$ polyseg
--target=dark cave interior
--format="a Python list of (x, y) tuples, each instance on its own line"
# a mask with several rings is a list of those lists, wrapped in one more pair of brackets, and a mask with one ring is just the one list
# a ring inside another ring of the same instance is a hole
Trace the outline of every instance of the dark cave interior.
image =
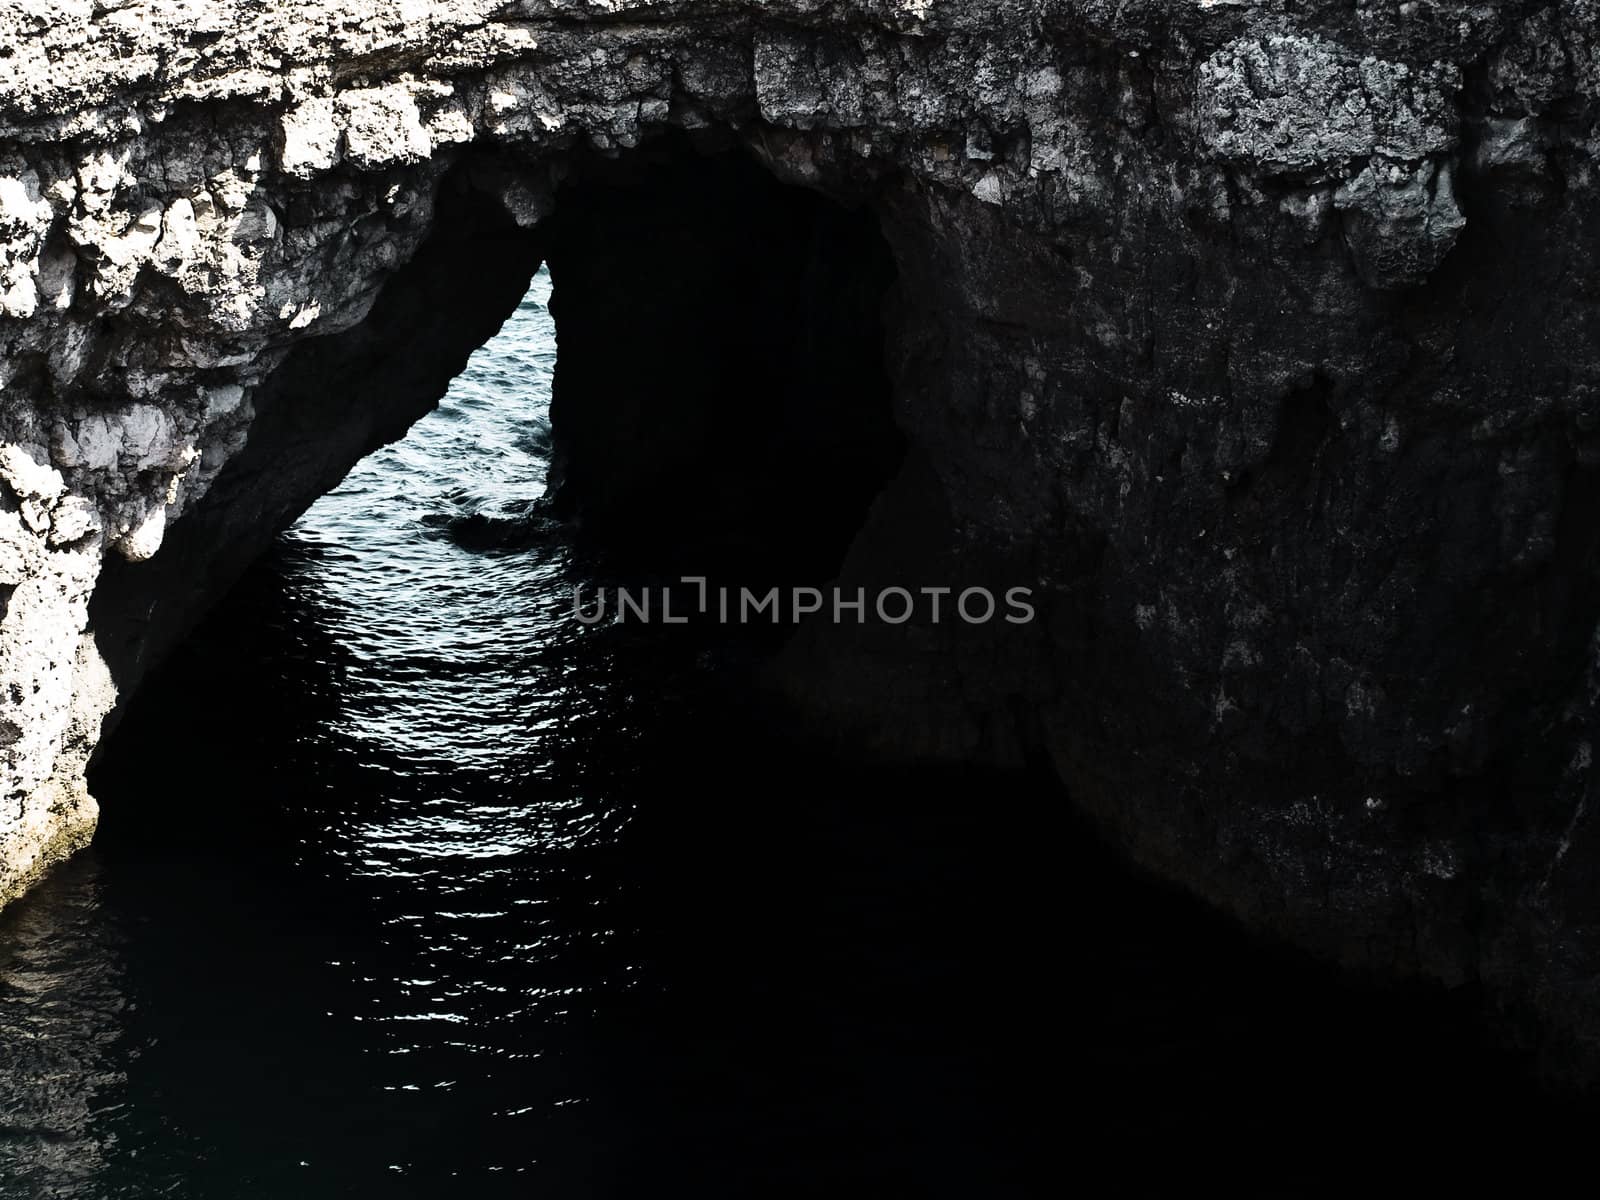
[(835, 571), (868, 506), (898, 467), (904, 446), (893, 419), (884, 356), (883, 310), (895, 281), (893, 261), (870, 212), (845, 208), (815, 193), (781, 184), (747, 157), (730, 153), (699, 158), (673, 147), (581, 163), (540, 236), (546, 239), (560, 349), (552, 410), (556, 510), (615, 549), (623, 545), (675, 568), (739, 569), (786, 582), (821, 582)]
[[(767, 1020), (799, 1027), (852, 987), (880, 987), (871, 1006), (807, 1036), (865, 1081), (850, 1119), (914, 1142), (932, 1128), (954, 1145), (967, 1118), (980, 1123), (954, 1174), (977, 1179), (1050, 1110), (1031, 1095), (1039, 1068), (1100, 1109), (1076, 1135), (1086, 1162), (1142, 1155), (1151, 1137), (1193, 1155), (1232, 1136), (1309, 1143), (1377, 1071), (1411, 1075), (1438, 1125), (1492, 1120), (1491, 1094), (1524, 1086), (1519, 1067), (1476, 1045), (1479, 997), (1431, 989), (1377, 991), (1251, 938), (1198, 904), (1134, 873), (1085, 826), (1051, 813), (1052, 837), (1029, 839), (1028, 824), (1063, 801), (1055, 784), (986, 774), (951, 780), (877, 773), (839, 782), (823, 764), (772, 818), (745, 809), (745, 787), (771, 765), (761, 760), (688, 815), (656, 810), (632, 833), (625, 870), (650, 892), (629, 904), (685, 999), (639, 1018), (631, 1036), (664, 1059), (660, 1102), (635, 1121), (644, 1144), (698, 1137), (703, 1167), (721, 1150), (689, 1117), (650, 1126), (702, 1067), (671, 1048), (730, 1040), (720, 1006), (733, 996), (739, 1049), (712, 1060), (739, 1088), (743, 1061), (782, 1040)], [(300, 347), (259, 397), (261, 434), (149, 563), (114, 565), (94, 601), (103, 650), (134, 681), (187, 633), (291, 522), (365, 453), (404, 434), (514, 307), (541, 260), (552, 267), (560, 348), (554, 403), (553, 511), (579, 539), (653, 573), (727, 574), (747, 583), (819, 583), (830, 577), (905, 454), (883, 359), (896, 286), (894, 264), (870, 214), (779, 183), (751, 160), (666, 142), (615, 160), (576, 158), (554, 215), (530, 232), (473, 183), (474, 172), (505, 168), (474, 162), (445, 181), (434, 233), (357, 328)], [(134, 781), (108, 789), (107, 831), (139, 847), (169, 834), (248, 847), (273, 796), (264, 782), (218, 828), (205, 810), (178, 809), (134, 831), (132, 793), (157, 788), (166, 764), (140, 761), (169, 704), (208, 669), (188, 648), (102, 762)], [(830, 890), (829, 869), (863, 893), (887, 889), (896, 902), (884, 912), (936, 967), (931, 984), (874, 974), (879, 932), (858, 930), (854, 894)], [(972, 1060), (933, 1091), (906, 1064), (923, 1060), (882, 1033), (905, 1025), (929, 1046), (959, 1027)], [(812, 952), (850, 960), (819, 983), (771, 937), (774, 927), (791, 929)], [(1378, 1137), (1393, 1137), (1412, 1102), (1399, 1089), (1368, 1097)], [(920, 862), (898, 840), (928, 814), (931, 794), (946, 837)], [(663, 755), (691, 782), (722, 742), (692, 757), (672, 732)], [(824, 946), (802, 897), (810, 886), (845, 932)], [(224, 607), (256, 615), (274, 596), (247, 583)], [(796, 1060), (797, 1095), (832, 1104), (832, 1093)], [(1060, 993), (1058, 921), (1064, 914), (1074, 983)], [(778, 1128), (783, 1105), (763, 1093), (748, 1109)], [(301, 837), (298, 815), (268, 819), (282, 842)], [(239, 715), (210, 712), (221, 747)], [(751, 979), (740, 955), (767, 942)], [(606, 1064), (631, 1081), (632, 1061)], [(202, 647), (227, 636), (215, 621)], [(853, 859), (850, 877), (826, 856)]]

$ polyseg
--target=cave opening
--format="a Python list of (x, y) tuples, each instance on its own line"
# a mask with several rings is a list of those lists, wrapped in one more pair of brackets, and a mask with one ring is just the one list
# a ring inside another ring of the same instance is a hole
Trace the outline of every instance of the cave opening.
[[(335, 490), (355, 462), (403, 438), (524, 300), (536, 272), (549, 272), (557, 348), (549, 414), (548, 481), (528, 480), (542, 522), (553, 518), (575, 544), (631, 579), (669, 580), (686, 573), (753, 590), (823, 584), (834, 576), (879, 493), (899, 472), (908, 445), (896, 422), (886, 352), (898, 285), (895, 264), (872, 210), (781, 181), (746, 153), (677, 135), (613, 156), (577, 150), (562, 164), (551, 213), (519, 222), (504, 195), (522, 186), (516, 163), (478, 152), (448, 172), (438, 188), (431, 232), (353, 328), (301, 343), (256, 391), (250, 439), (146, 563), (109, 560), (91, 614), (97, 645), (126, 697), (316, 499)], [(461, 545), (485, 550), (517, 542), (517, 529), (471, 518), (452, 523)], [(475, 465), (465, 456), (459, 470), (469, 480)]]
[[(954, 1145), (976, 1180), (1005, 1135), (985, 1096), (995, 1020), (968, 1018), (1007, 949), (990, 934), (1013, 899), (965, 819), (966, 779), (846, 774), (774, 737), (743, 705), (743, 684), (705, 686), (713, 630), (578, 626), (564, 588), (597, 557), (621, 573), (718, 575), (749, 585), (825, 583), (903, 457), (883, 356), (895, 272), (871, 215), (778, 183), (748, 160), (667, 150), (576, 164), (551, 218), (525, 229), (479, 183), (501, 167), (479, 161), (445, 182), (432, 236), (355, 329), (304, 345), (263, 389), (255, 441), (151, 561), (119, 565), (98, 598), (97, 636), (132, 680), (163, 636), (174, 649), (108, 738), (91, 781), (105, 808), (97, 847), (80, 861), (110, 914), (147, 928), (125, 987), (141, 995), (128, 1040), (151, 1048), (125, 1070), (131, 1144), (149, 1145), (146, 1121), (203, 1144), (209, 1182), (241, 1171), (285, 1191), (305, 1160), (421, 1177), (463, 1165), (521, 1172), (524, 1158), (577, 1195), (647, 1178), (666, 1155), (690, 1178), (710, 1170), (763, 1192), (767, 1178), (829, 1174), (807, 1147), (879, 1140)], [(492, 397), (538, 340), (547, 263), (556, 338), (550, 439)], [(507, 463), (551, 463), (547, 503), (489, 508), (485, 481)], [(858, 922), (890, 926), (928, 968), (910, 972), (869, 952)], [(174, 1168), (148, 1152), (136, 1162), (113, 1155), (105, 1174), (154, 1191)], [(203, 623), (192, 620), (245, 543), (256, 561)], [(888, 1023), (939, 1049), (928, 1069), (876, 1031)], [(243, 1121), (214, 1104), (220, 1078), (249, 1080)], [(777, 1102), (745, 1077), (751, 1055), (767, 1057), (786, 1094)], [(938, 951), (952, 932), (982, 949), (980, 968)], [(453, 403), (411, 425), (453, 375)], [(933, 831), (905, 852), (896, 844), (912, 819)], [(841, 995), (857, 997), (833, 1023), (814, 1023)], [(196, 986), (193, 947), (205, 947), (204, 986)]]

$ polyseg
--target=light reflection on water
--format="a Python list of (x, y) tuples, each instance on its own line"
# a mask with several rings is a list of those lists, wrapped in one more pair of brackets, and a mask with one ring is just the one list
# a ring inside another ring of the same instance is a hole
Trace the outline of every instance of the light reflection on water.
[[(530, 791), (529, 784), (549, 774), (552, 752), (584, 718), (615, 717), (604, 673), (584, 672), (582, 687), (570, 658), (583, 628), (569, 619), (565, 550), (554, 538), (517, 551), (464, 550), (451, 535), (464, 522), (516, 525), (543, 491), (549, 444), (548, 409), (556, 353), (548, 274), (541, 270), (523, 303), (491, 344), (476, 354), (437, 411), (402, 441), (371, 456), (287, 534), (287, 555), (308, 565), (295, 577), (302, 601), (316, 610), (321, 634), (337, 646), (340, 669), (334, 703), (312, 734), (329, 768), (361, 777), (368, 798), (318, 850), (385, 907), (384, 928), (405, 930), (412, 980), (393, 985), (381, 980), (371, 1016), (394, 1055), (419, 1051), (417, 1024), (503, 1026), (581, 1008), (596, 979), (563, 985), (529, 983), (525, 974), (534, 963), (559, 960), (569, 931), (537, 934), (540, 878), (564, 884), (571, 858), (612, 844), (626, 815), (567, 780)], [(518, 971), (518, 987), (496, 980), (496, 967)], [(610, 931), (578, 930), (592, 946)]]
[(96, 872), (76, 864), (41, 884), (36, 901), (18, 905), (6, 916), (0, 948), (0, 1098), (0, 1195), (6, 1195), (3, 1180), (47, 1180), (69, 1195), (93, 1183), (104, 1168), (105, 1141), (86, 1134), (120, 1107), (115, 1099), (126, 1080), (118, 1041), (127, 1001), (121, 930), (105, 919)]

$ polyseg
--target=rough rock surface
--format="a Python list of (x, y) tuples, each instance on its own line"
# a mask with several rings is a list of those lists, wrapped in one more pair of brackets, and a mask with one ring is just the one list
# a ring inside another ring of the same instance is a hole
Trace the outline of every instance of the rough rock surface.
[[(898, 752), (1011, 761), (1037, 753), (1135, 856), (1255, 924), (1356, 965), (1482, 985), (1577, 1070), (1600, 1062), (1600, 829), (1591, 796), (1600, 686), (1600, 326), (1596, 118), (1600, 111), (1600, 0), (700, 0), (357, 1), (2, 0), (0, 41), (0, 903), (86, 837), (94, 818), (82, 773), (103, 717), (147, 653), (137, 631), (166, 589), (215, 590), (240, 557), (435, 400), (452, 368), (499, 319), (422, 302), (450, 286), (512, 297), (533, 260), (464, 257), (547, 217), (575, 154), (627, 154), (672, 129), (737, 142), (782, 179), (872, 207), (901, 276), (888, 348), (897, 419), (913, 449), (844, 570), (1035, 582), (1041, 621), (1004, 638), (927, 628), (804, 631), (790, 684), (830, 719)], [(468, 178), (508, 227), (448, 244), (449, 179)], [(90, 629), (97, 580), (119, 586)]]

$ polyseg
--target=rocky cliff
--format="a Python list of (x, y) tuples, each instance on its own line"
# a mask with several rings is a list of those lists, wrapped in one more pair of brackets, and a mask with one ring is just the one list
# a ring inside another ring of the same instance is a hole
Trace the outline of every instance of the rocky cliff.
[(396, 4), (203, 0), (2, 0), (0, 61), (0, 903), (93, 831), (83, 768), (116, 697), (267, 540), (375, 445), (401, 434), (505, 315), (542, 257), (571, 183), (669, 144), (747, 154), (777, 179), (871, 214), (898, 278), (884, 316), (886, 369), (906, 458), (844, 562), (847, 582), (1034, 584), (1041, 619), (1022, 630), (811, 626), (792, 645), (784, 674), (793, 696), (846, 735), (899, 754), (1052, 765), (1070, 794), (1141, 861), (1262, 928), (1357, 966), (1482, 985), (1568, 1064), (1596, 1065), (1600, 832), (1590, 801), (1600, 684), (1600, 318), (1596, 119), (1600, 112), (1600, 0), (1476, 3), (1465, 0), (405, 0)]

